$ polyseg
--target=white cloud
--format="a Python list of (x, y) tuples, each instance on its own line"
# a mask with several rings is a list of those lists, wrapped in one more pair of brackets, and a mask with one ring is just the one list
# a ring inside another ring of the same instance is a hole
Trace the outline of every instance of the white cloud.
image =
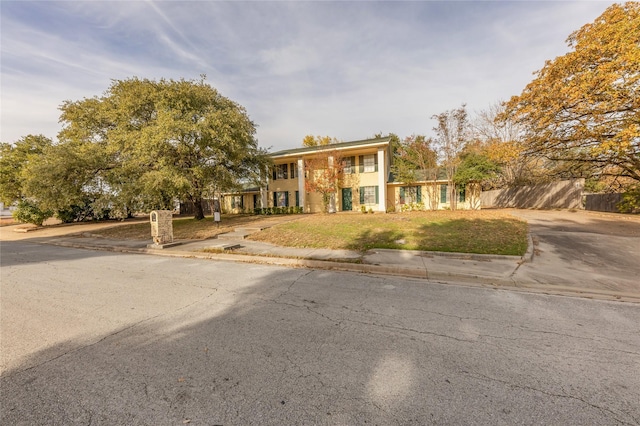
[(51, 2), (41, 3), (3, 2), (1, 29), (2, 141), (13, 141), (30, 132), (55, 136), (60, 129), (57, 107), (65, 100), (100, 95), (113, 80), (136, 76), (144, 78), (196, 78), (205, 72), (209, 82), (225, 95), (245, 106), (258, 127), (258, 137), (262, 145), (282, 149), (298, 146), (306, 133), (328, 135), (347, 140), (366, 138), (380, 131), (400, 134), (430, 133), (433, 123), (430, 116), (466, 102), (471, 112), (520, 92), (546, 60), (568, 51), (564, 40), (573, 31), (598, 17), (611, 2), (329, 2), (298, 3), (294, 2)]

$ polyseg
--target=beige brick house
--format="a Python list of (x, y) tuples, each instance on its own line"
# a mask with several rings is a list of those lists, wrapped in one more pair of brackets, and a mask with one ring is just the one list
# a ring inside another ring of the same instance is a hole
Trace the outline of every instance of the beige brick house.
[[(252, 212), (255, 208), (266, 207), (301, 207), (305, 213), (322, 212), (323, 206), (321, 194), (305, 191), (305, 180), (310, 178), (305, 171), (305, 162), (319, 155), (337, 154), (343, 163), (343, 170), (337, 192), (331, 196), (330, 211), (359, 211), (362, 206), (377, 212), (398, 211), (413, 209), (447, 209), (451, 207), (446, 180), (442, 179), (426, 182), (415, 182), (408, 185), (402, 182), (395, 181), (391, 169), (392, 159), (390, 137), (386, 137), (333, 144), (326, 146), (307, 147), (278, 151), (271, 154), (274, 164), (268, 175), (268, 185), (264, 188), (246, 188), (241, 192), (224, 195), (222, 205), (223, 211), (231, 213)], [(480, 209), (480, 191), (478, 185), (472, 184), (460, 190), (455, 201), (457, 209)]]

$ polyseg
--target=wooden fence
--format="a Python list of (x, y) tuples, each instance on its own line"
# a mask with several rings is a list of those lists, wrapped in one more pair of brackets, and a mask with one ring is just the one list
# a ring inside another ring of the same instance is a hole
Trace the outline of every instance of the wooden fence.
[(545, 184), (507, 188), (482, 192), (480, 198), (482, 208), (529, 208), (550, 209), (554, 208), (577, 209), (583, 209), (583, 203), (582, 199), (584, 187), (584, 179), (573, 179)]
[(603, 194), (585, 194), (584, 198), (585, 200), (585, 210), (608, 212), (619, 212), (617, 205), (622, 199), (623, 194), (619, 193), (607, 193)]

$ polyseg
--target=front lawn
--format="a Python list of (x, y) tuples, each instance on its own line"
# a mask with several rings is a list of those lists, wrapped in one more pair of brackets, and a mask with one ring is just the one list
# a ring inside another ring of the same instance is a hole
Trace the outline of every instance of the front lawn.
[[(173, 227), (174, 239), (178, 240), (187, 239), (193, 239), (198, 240), (212, 238), (221, 233), (231, 232), (236, 227), (249, 226), (258, 219), (263, 219), (265, 216), (241, 215), (222, 215), (219, 228), (211, 216), (201, 220), (196, 220), (192, 218), (174, 218), (173, 223)], [(149, 221), (139, 223), (124, 225), (120, 225), (94, 232), (108, 238), (128, 240), (151, 240), (151, 229)]]
[(374, 248), (402, 249), (434, 251), (510, 255), (522, 255), (526, 252), (528, 226), (526, 222), (516, 218), (503, 211), (485, 210), (483, 211), (436, 211), (387, 214), (378, 213), (372, 214), (352, 213), (304, 215), (298, 220), (278, 225), (251, 236), (252, 240), (268, 242), (284, 246), (341, 249), (364, 251)]
[[(380, 213), (371, 214), (353, 213), (292, 215), (281, 216), (287, 221), (252, 235), (249, 239), (292, 247), (344, 249), (363, 251), (374, 248), (406, 249), (415, 250), (510, 255), (522, 255), (526, 252), (528, 224), (502, 210), (483, 210), (479, 211), (435, 211), (386, 214)], [(280, 216), (223, 215), (220, 228), (210, 217), (200, 221), (189, 218), (177, 218), (173, 220), (174, 238), (178, 240), (214, 238), (217, 234), (233, 231), (234, 227), (250, 226), (258, 222), (279, 220)], [(109, 238), (120, 239), (151, 240), (149, 222), (118, 226), (95, 232)]]

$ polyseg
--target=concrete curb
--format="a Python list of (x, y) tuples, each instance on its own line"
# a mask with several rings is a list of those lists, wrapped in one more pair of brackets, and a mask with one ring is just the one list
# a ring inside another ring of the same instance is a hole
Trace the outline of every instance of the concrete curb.
[(556, 295), (625, 302), (640, 303), (640, 294), (629, 293), (564, 286), (556, 286), (546, 285), (534, 282), (525, 282), (517, 281), (511, 278), (491, 277), (469, 274), (436, 271), (429, 273), (425, 268), (410, 268), (399, 266), (364, 264), (329, 260), (300, 259), (287, 257), (278, 257), (263, 255), (195, 252), (173, 250), (169, 251), (145, 248), (134, 248), (118, 246), (92, 246), (62, 241), (50, 241), (45, 244), (74, 248), (114, 252), (156, 255), (170, 257), (239, 262), (279, 266), (294, 267), (361, 273), (377, 275), (388, 275), (427, 280), (431, 282), (442, 284), (452, 284), (476, 287), (503, 289), (550, 295)]

